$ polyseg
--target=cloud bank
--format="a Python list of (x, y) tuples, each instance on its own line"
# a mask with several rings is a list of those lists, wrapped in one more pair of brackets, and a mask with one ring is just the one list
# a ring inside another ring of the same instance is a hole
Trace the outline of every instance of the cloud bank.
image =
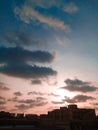
[[(31, 79), (34, 78), (32, 79), (38, 78), (36, 79), (41, 78), (48, 78), (50, 76), (55, 76), (57, 73), (58, 72), (49, 67), (46, 67), (35, 65), (37, 63), (49, 63), (53, 61), (54, 57), (55, 56), (49, 53), (50, 52), (40, 51), (31, 51), (23, 49), (24, 48), (16, 47), (8, 48), (4, 47), (0, 47), (0, 64), (2, 64), (2, 66), (0, 66), (0, 72), (7, 75), (15, 77)], [(31, 62), (30, 64), (28, 63)]]

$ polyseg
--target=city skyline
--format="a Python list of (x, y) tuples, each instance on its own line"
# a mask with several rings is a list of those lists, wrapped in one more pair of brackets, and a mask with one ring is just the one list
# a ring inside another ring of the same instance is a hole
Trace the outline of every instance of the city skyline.
[(80, 0), (82, 1), (74, 0), (36, 0), (1, 0), (0, 3), (0, 53), (0, 112), (1, 110), (18, 113), (34, 113), (39, 114), (46, 113), (51, 110), (57, 108), (65, 106), (69, 104), (76, 104), (80, 107), (91, 108), (95, 108), (97, 115), (98, 113), (98, 50), (97, 52), (98, 44), (98, 35), (97, 37), (98, 30), (97, 26), (98, 20), (98, 0)]

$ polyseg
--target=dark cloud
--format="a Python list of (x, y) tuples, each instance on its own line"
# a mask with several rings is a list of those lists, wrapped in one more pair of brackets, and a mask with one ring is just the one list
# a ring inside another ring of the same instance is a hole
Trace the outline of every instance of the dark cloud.
[(4, 97), (0, 96), (0, 105), (2, 105), (6, 104), (6, 101)]
[(29, 105), (23, 104), (18, 104), (20, 105), (15, 105), (15, 107), (21, 110), (21, 109), (25, 110), (23, 109), (29, 109), (31, 107)]
[(0, 101), (0, 105), (2, 105), (6, 104), (6, 101)]
[(15, 62), (15, 64), (19, 62), (23, 63), (28, 62), (30, 61), (36, 63), (34, 62), (44, 63), (53, 61), (54, 57), (55, 56), (49, 53), (50, 52), (43, 51), (37, 50), (39, 51), (34, 51), (26, 50), (20, 47), (14, 47), (8, 48), (4, 47), (0, 47), (0, 63), (6, 63), (4, 64), (12, 63), (14, 64)]
[(52, 101), (53, 104), (64, 104), (64, 101)]
[(67, 79), (66, 81), (65, 79), (66, 86), (64, 87), (62, 87), (62, 89), (66, 89), (70, 91), (84, 92), (92, 92), (97, 90), (98, 89), (94, 86), (92, 86), (90, 82), (85, 82), (81, 80), (77, 79), (71, 80), (72, 79)]
[(86, 102), (88, 100), (94, 100), (95, 98), (91, 96), (83, 95), (76, 95), (76, 96), (72, 98), (64, 97), (66, 98), (62, 101), (65, 101), (69, 103), (75, 103), (82, 102)]
[[(49, 53), (50, 52), (36, 51), (32, 52), (32, 51), (25, 50), (22, 48), (17, 47), (13, 48), (10, 48), (0, 47), (0, 64), (1, 62), (2, 66), (0, 66), (0, 72), (4, 74), (16, 77), (25, 78), (46, 78), (50, 76), (56, 75), (58, 73), (51, 68), (47, 67), (40, 67), (36, 65), (33, 65), (37, 62), (42, 62), (40, 63), (48, 62), (52, 61), (54, 56)], [(35, 62), (31, 64), (30, 64), (27, 62)]]
[(70, 79), (66, 79), (64, 82), (68, 85), (82, 85), (89, 84), (89, 82), (85, 82), (81, 80), (77, 79), (72, 80)]
[(0, 95), (0, 100), (5, 100), (5, 98), (1, 96)]
[(28, 95), (41, 95), (39, 96), (44, 95), (44, 93), (33, 91), (32, 92), (28, 92)]
[(42, 84), (41, 80), (37, 79), (33, 80), (32, 79), (32, 84), (35, 85), (41, 85)]
[(15, 102), (16, 105), (15, 106), (16, 108), (21, 109), (28, 109), (40, 106), (43, 106), (47, 104), (48, 103), (46, 98), (42, 97), (37, 97), (33, 99), (18, 99), (18, 97), (14, 97), (7, 100), (10, 101)]
[(48, 102), (47, 103), (46, 98), (41, 97), (37, 97), (37, 98), (33, 100), (31, 99), (22, 100), (18, 100), (17, 104), (18, 102), (19, 104), (20, 105), (15, 105), (15, 107), (17, 107), (19, 109), (28, 109), (32, 108), (46, 105)]
[(18, 91), (19, 92), (14, 92), (14, 95), (17, 96), (22, 96), (22, 93)]
[(46, 98), (42, 97), (37, 97), (36, 99), (38, 102), (44, 100), (46, 100)]
[(18, 64), (12, 65), (14, 64), (11, 64), (7, 65), (0, 67), (0, 72), (4, 74), (6, 74), (10, 76), (24, 78), (48, 78), (50, 76), (54, 76), (58, 73), (52, 69), (48, 67), (44, 67), (34, 66), (36, 65), (32, 66), (27, 64), (23, 64), (19, 65), (21, 64), (16, 65)]
[(49, 93), (48, 96), (50, 96), (59, 97), (60, 95), (52, 93)]
[(47, 99), (43, 97), (37, 97), (37, 98), (33, 100), (31, 99), (22, 100), (18, 100), (18, 103), (31, 104), (37, 103), (36, 104), (45, 100)]
[(8, 101), (17, 102), (18, 101), (18, 97), (16, 96), (14, 97), (13, 97), (9, 99), (8, 100)]
[(39, 46), (40, 45), (41, 46), (47, 44), (47, 41), (40, 38), (39, 39), (37, 35), (37, 37), (31, 32), (27, 30), (22, 29), (24, 30), (14, 31), (12, 33), (12, 31), (4, 33), (2, 37), (3, 37), (3, 39), (6, 43), (7, 44), (11, 46), (13, 45), (14, 46)]
[(2, 82), (0, 82), (0, 90), (2, 90), (6, 91), (11, 90), (7, 87), (6, 86), (8, 85)]
[(37, 95), (42, 96), (43, 95), (50, 96), (59, 97), (60, 95), (52, 93), (45, 93), (33, 91), (32, 92), (28, 92), (28, 95)]
[(31, 99), (27, 99), (25, 100), (19, 100), (18, 103), (20, 103), (31, 104), (36, 101)]

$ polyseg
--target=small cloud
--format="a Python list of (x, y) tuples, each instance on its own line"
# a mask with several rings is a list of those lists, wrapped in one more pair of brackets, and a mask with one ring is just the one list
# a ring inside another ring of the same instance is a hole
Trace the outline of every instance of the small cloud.
[(6, 104), (6, 101), (0, 101), (0, 105), (2, 105)]
[(86, 102), (88, 100), (94, 100), (95, 98), (91, 96), (83, 95), (76, 95), (76, 96), (72, 98), (64, 97), (66, 98), (62, 101), (65, 101), (69, 103), (75, 103), (82, 102)]
[(2, 82), (0, 82), (0, 90), (2, 90), (6, 91), (11, 90), (7, 87), (6, 86), (8, 85)]
[(92, 86), (90, 82), (86, 82), (78, 79), (71, 80), (73, 79), (67, 79), (65, 80), (66, 86), (60, 88), (68, 90), (72, 92), (73, 91), (82, 92), (86, 92), (84, 93), (89, 92), (93, 92), (97, 90), (98, 89), (94, 86)]
[(64, 104), (64, 101), (52, 101), (53, 104)]
[(44, 95), (44, 93), (33, 91), (32, 92), (28, 92), (28, 95), (41, 95), (39, 96)]
[(60, 95), (52, 93), (49, 93), (48, 96), (50, 96), (59, 97)]
[(75, 3), (72, 2), (70, 3), (66, 5), (65, 4), (64, 11), (70, 14), (76, 13), (78, 10), (78, 8)]
[(60, 95), (52, 93), (45, 93), (33, 91), (32, 92), (28, 92), (28, 95), (36, 95), (39, 96), (37, 95), (42, 96), (44, 95), (45, 96), (50, 96), (59, 97)]
[(4, 97), (0, 96), (0, 105), (3, 105), (7, 103)]
[(14, 92), (14, 95), (17, 96), (22, 96), (22, 93), (18, 91), (19, 92)]
[(36, 100), (29, 99), (25, 99), (27, 100), (21, 100), (17, 101), (20, 103), (31, 104)]
[(36, 100), (39, 101), (46, 100), (46, 98), (42, 97), (37, 97)]
[(22, 110), (30, 108), (28, 105), (24, 104), (18, 104), (20, 105), (16, 105), (14, 106), (20, 110), (21, 110), (24, 109)]
[(1, 96), (0, 95), (0, 100), (5, 100), (5, 98)]
[(18, 97), (16, 95), (15, 97), (8, 99), (8, 101), (17, 102), (18, 101)]
[(61, 45), (65, 45), (70, 43), (70, 40), (66, 37), (64, 35), (64, 38), (60, 38), (59, 36), (55, 36), (55, 38), (58, 44)]
[(36, 80), (32, 80), (32, 84), (35, 85), (41, 85), (42, 84), (41, 80), (37, 79)]

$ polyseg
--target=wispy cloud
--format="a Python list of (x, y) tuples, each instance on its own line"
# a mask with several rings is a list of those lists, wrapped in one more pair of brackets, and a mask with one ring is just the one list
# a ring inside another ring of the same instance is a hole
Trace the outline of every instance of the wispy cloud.
[(77, 7), (75, 3), (71, 2), (71, 3), (65, 5), (64, 10), (66, 12), (72, 14), (77, 12), (78, 10), (78, 5)]
[(0, 100), (5, 100), (5, 98), (1, 96), (0, 95)]
[(4, 106), (0, 106), (0, 111), (2, 111), (6, 110), (6, 107)]
[(8, 30), (10, 31), (6, 32), (2, 35), (2, 40), (5, 42), (3, 44), (10, 46), (27, 46), (25, 47), (32, 46), (36, 46), (34, 47), (38, 46), (36, 47), (40, 46), (45, 45), (47, 44), (47, 40), (46, 39), (42, 39), (37, 36), (32, 32), (29, 31), (22, 28), (21, 30), (17, 30), (16, 32), (16, 30), (12, 31)]
[(41, 14), (29, 6), (25, 6), (27, 5), (23, 6), (22, 8), (16, 7), (14, 11), (17, 16), (19, 16), (22, 21), (28, 24), (32, 21), (34, 22), (37, 21), (41, 23), (46, 25), (55, 29), (59, 29), (64, 30), (67, 32), (70, 32), (71, 30), (69, 26), (69, 25), (66, 24), (62, 21), (58, 19), (47, 16), (47, 17)]
[(48, 103), (46, 99), (46, 98), (41, 97), (37, 97), (37, 98), (33, 100), (32, 99), (20, 100), (19, 100), (16, 102), (20, 104), (14, 106), (20, 110), (23, 109), (23, 110), (26, 109), (28, 109), (36, 107), (40, 107), (46, 105)]
[(70, 43), (70, 41), (65, 35), (63, 38), (59, 38), (61, 37), (55, 35), (55, 38), (58, 44), (61, 45), (65, 45)]
[(5, 98), (1, 96), (0, 97), (0, 106), (6, 104), (7, 103)]
[(31, 92), (26, 93), (29, 95), (36, 95), (43, 96), (41, 95), (46, 96), (50, 96), (59, 97), (60, 95), (53, 93), (45, 93), (33, 91)]
[(0, 90), (6, 91), (11, 90), (7, 87), (6, 86), (8, 85), (2, 82), (0, 82)]
[(18, 100), (18, 96), (14, 96), (16, 97), (9, 98), (8, 101), (15, 102), (19, 101)]
[(0, 101), (0, 105), (6, 104), (6, 101)]
[(52, 101), (53, 104), (57, 105), (64, 104), (64, 101)]
[(49, 93), (46, 95), (50, 96), (59, 97), (60, 95), (52, 93)]
[(31, 91), (33, 92), (29, 92), (26, 94), (31, 95), (40, 95), (40, 96), (45, 94), (41, 92)]
[(83, 95), (76, 95), (76, 96), (72, 98), (64, 97), (66, 98), (62, 101), (65, 101), (69, 103), (76, 103), (81, 102), (85, 102), (89, 100), (94, 100), (95, 98), (91, 96)]

